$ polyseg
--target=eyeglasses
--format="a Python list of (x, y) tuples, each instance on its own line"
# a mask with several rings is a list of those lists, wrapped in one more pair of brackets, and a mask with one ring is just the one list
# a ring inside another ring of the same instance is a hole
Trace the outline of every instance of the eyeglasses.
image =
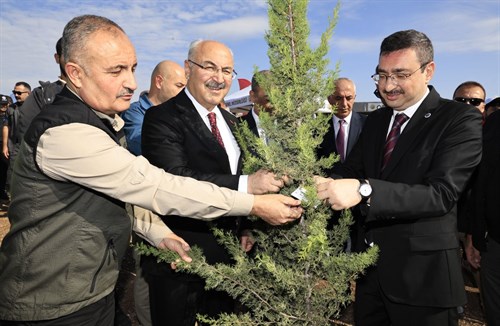
[(215, 75), (219, 73), (220, 70), (225, 78), (229, 78), (233, 79), (236, 77), (237, 73), (233, 68), (226, 67), (224, 68), (220, 68), (211, 64), (204, 66), (189, 59), (187, 61), (197, 66), (205, 71), (211, 75)]
[(479, 98), (471, 98), (457, 97), (453, 100), (460, 102), (472, 105), (477, 107), (478, 106), (483, 102), (484, 102), (484, 100)]
[(333, 99), (336, 101), (343, 101), (344, 99), (349, 102), (353, 100), (354, 100), (355, 97), (351, 95), (345, 96), (333, 96), (332, 94)]
[(19, 96), (23, 94), (24, 93), (28, 93), (28, 91), (17, 91), (13, 90), (12, 92), (14, 95), (18, 95)]
[(408, 78), (414, 74), (419, 70), (420, 70), (428, 64), (431, 62), (426, 62), (414, 71), (410, 73), (404, 73), (400, 72), (387, 75), (385, 74), (380, 74), (378, 73), (371, 76), (371, 77), (377, 85), (380, 83), (386, 83), (389, 78), (394, 85), (399, 85), (400, 83), (404, 83)]

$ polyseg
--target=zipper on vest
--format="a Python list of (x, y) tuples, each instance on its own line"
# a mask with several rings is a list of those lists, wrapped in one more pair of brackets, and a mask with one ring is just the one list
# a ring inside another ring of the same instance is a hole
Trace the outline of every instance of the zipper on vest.
[(90, 293), (93, 293), (95, 289), (97, 281), (97, 278), (99, 274), (107, 260), (108, 265), (112, 263), (112, 259), (113, 257), (116, 261), (116, 256), (114, 248), (114, 244), (112, 239), (110, 239), (107, 244), (107, 246), (104, 255), (98, 268), (93, 277), (92, 283), (91, 284)]

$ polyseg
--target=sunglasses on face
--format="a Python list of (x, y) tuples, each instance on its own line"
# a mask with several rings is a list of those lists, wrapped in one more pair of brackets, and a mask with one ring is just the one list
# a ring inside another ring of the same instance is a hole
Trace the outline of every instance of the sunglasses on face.
[(469, 104), (475, 106), (479, 106), (485, 100), (478, 98), (471, 98), (457, 97), (453, 100), (460, 102)]
[(19, 96), (25, 93), (28, 93), (28, 91), (17, 91), (13, 90), (12, 92), (14, 95), (18, 95)]

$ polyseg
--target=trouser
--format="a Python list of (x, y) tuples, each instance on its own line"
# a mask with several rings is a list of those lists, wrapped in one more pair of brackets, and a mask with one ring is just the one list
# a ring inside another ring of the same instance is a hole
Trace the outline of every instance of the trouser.
[(151, 317), (150, 305), (149, 292), (149, 287), (144, 277), (144, 273), (142, 268), (140, 265), (140, 256), (134, 249), (133, 253), (135, 261), (136, 276), (134, 282), (134, 302), (137, 318), (142, 326), (152, 326)]
[(480, 270), (481, 282), (480, 288), (485, 312), (486, 321), (488, 326), (500, 326), (500, 243), (497, 242), (490, 237), (487, 237), (487, 251), (481, 252), (481, 266)]
[(0, 326), (80, 326), (111, 326), (114, 324), (115, 306), (115, 293), (113, 292), (95, 303), (85, 307), (77, 311), (65, 316), (50, 320), (38, 321), (0, 321)]
[(445, 308), (435, 307), (415, 306), (392, 302), (388, 298), (383, 292), (378, 281), (378, 271), (374, 266), (367, 270), (365, 275), (361, 276), (356, 285), (356, 292), (354, 310), (355, 326), (458, 326), (458, 314), (457, 307)]
[[(207, 292), (204, 288), (204, 281), (199, 276), (173, 272), (168, 275), (157, 275), (146, 273), (145, 278), (149, 285), (150, 305), (152, 322), (153, 326), (181, 326), (194, 325), (197, 320), (196, 314), (205, 315), (209, 317), (215, 318), (221, 313), (230, 313), (234, 312), (234, 301), (227, 293), (211, 290)], [(199, 321), (197, 325), (203, 325)]]

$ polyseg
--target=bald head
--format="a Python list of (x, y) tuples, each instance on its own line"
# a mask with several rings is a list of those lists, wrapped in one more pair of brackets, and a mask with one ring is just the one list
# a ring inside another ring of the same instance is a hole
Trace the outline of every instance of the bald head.
[(169, 100), (171, 98), (177, 95), (186, 85), (186, 79), (184, 69), (178, 63), (168, 60), (164, 60), (157, 64), (152, 73), (151, 78), (151, 84), (148, 96), (153, 105), (158, 105)]
[(347, 78), (337, 78), (334, 83), (334, 91), (328, 98), (329, 103), (336, 108), (335, 115), (340, 119), (345, 119), (351, 113), (354, 103), (356, 95), (356, 89), (355, 85), (353, 81)]

